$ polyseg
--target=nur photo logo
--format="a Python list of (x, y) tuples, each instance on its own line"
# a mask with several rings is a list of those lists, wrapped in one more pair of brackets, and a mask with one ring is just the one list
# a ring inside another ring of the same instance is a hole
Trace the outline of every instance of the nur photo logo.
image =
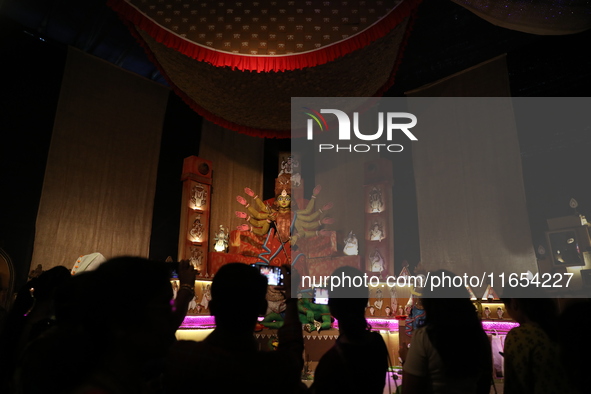
[[(322, 132), (329, 132), (329, 124), (323, 114), (335, 115), (338, 122), (338, 141), (376, 141), (383, 140), (384, 130), (387, 143), (334, 144), (322, 143), (318, 144), (318, 152), (330, 151), (339, 152), (343, 151), (360, 153), (383, 150), (394, 153), (403, 151), (404, 147), (400, 144), (390, 143), (395, 132), (402, 132), (410, 141), (418, 141), (417, 137), (409, 130), (417, 125), (417, 116), (407, 112), (377, 112), (377, 131), (360, 130), (360, 112), (353, 112), (353, 121), (351, 122), (349, 115), (343, 111), (336, 109), (322, 109), (318, 111), (304, 106), (304, 112), (308, 117), (306, 127), (307, 140), (314, 140), (314, 128)], [(366, 114), (363, 116), (376, 116), (376, 114)], [(361, 124), (367, 125), (368, 121)]]

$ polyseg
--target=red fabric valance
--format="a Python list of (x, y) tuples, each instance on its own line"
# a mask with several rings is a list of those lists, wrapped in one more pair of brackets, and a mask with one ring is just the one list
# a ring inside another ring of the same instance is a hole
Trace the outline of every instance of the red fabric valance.
[[(344, 8), (349, 16), (353, 10), (361, 11), (366, 7), (373, 7), (372, 18), (358, 18), (357, 29), (347, 30), (346, 34), (306, 34), (303, 30), (310, 29), (305, 20), (280, 25), (276, 24), (265, 29), (265, 38), (255, 42), (269, 44), (269, 35), (282, 33), (284, 43), (275, 45), (275, 51), (271, 54), (264, 48), (249, 49), (257, 54), (241, 53), (237, 50), (223, 50), (225, 42), (229, 48), (236, 48), (235, 43), (253, 44), (251, 37), (244, 38), (244, 33), (238, 33), (238, 38), (228, 37), (222, 38), (224, 33), (216, 33), (221, 39), (207, 38), (207, 33), (197, 34), (194, 41), (188, 38), (186, 34), (179, 34), (172, 30), (178, 30), (178, 25), (174, 25), (175, 18), (162, 18), (161, 24), (157, 21), (155, 4), (171, 5), (170, 14), (176, 16), (174, 6), (178, 8), (177, 20), (185, 13), (188, 19), (200, 19), (199, 14), (188, 8), (184, 8), (182, 2), (171, 2), (119, 0), (108, 0), (108, 5), (112, 8), (125, 20), (147, 33), (157, 41), (193, 59), (206, 62), (217, 67), (229, 67), (233, 69), (263, 72), (292, 70), (324, 64), (359, 49), (384, 36), (406, 18), (419, 4), (421, 0), (372, 1), (340, 2), (340, 7), (331, 6), (319, 7), (319, 3), (326, 4), (331, 2), (308, 1), (308, 7), (322, 15), (322, 19), (333, 20), (329, 25), (336, 33), (351, 24), (349, 17), (342, 17), (336, 23), (333, 18), (324, 16)], [(224, 29), (224, 21), (215, 21), (200, 28), (198, 23), (191, 25), (194, 29)], [(241, 22), (227, 26), (240, 31), (247, 27), (251, 30), (257, 30), (261, 22), (246, 25)], [(269, 7), (268, 11), (282, 7), (284, 3), (296, 3), (295, 2), (267, 2)], [(311, 29), (323, 30), (322, 26), (314, 25)], [(213, 10), (208, 8), (200, 11), (206, 15), (208, 10)], [(284, 29), (270, 31), (271, 27)], [(379, 16), (379, 11), (385, 12), (383, 16)], [(202, 40), (198, 40), (200, 34), (204, 36)], [(268, 54), (260, 55), (261, 50)], [(281, 45), (287, 49), (280, 50)], [(292, 36), (291, 42), (287, 37)], [(251, 35), (260, 33), (246, 33)], [(287, 48), (291, 44), (292, 49)], [(249, 47), (253, 45), (243, 45)]]
[[(365, 97), (380, 96), (393, 84), (395, 72), (399, 64), (419, 0), (375, 1), (358, 1), (353, 3), (372, 9), (372, 4), (380, 4), (385, 14), (373, 20), (359, 16), (359, 24), (366, 23), (368, 27), (346, 39), (331, 34), (311, 35), (312, 41), (329, 36), (333, 41), (314, 50), (305, 50), (307, 45), (319, 45), (313, 42), (302, 46), (302, 52), (260, 56), (224, 51), (207, 47), (201, 42), (190, 41), (188, 37), (172, 32), (179, 27), (175, 25), (162, 26), (142, 12), (128, 0), (109, 0), (109, 5), (118, 11), (176, 93), (194, 110), (208, 120), (225, 128), (253, 136), (272, 138), (290, 138), (291, 97)], [(213, 37), (220, 37), (219, 45), (223, 45), (224, 33), (218, 31), (219, 26), (212, 24)], [(316, 21), (309, 26), (302, 22), (304, 31), (317, 28)], [(320, 18), (324, 20), (334, 10), (326, 8)], [(196, 40), (203, 34), (206, 45), (208, 38), (207, 33), (197, 33)], [(302, 2), (289, 1), (269, 3), (293, 4)], [(298, 37), (305, 42), (309, 35), (303, 33)], [(246, 46), (253, 44), (251, 39), (240, 44)], [(178, 4), (169, 0), (165, 0), (162, 7), (166, 8), (166, 3)], [(299, 29), (296, 19), (290, 28)], [(162, 14), (163, 21), (175, 22)], [(330, 28), (340, 30), (334, 22)], [(305, 1), (311, 4), (320, 3), (315, 1)], [(191, 29), (190, 25), (183, 28), (187, 31)], [(282, 25), (274, 25), (278, 30)], [(206, 20), (203, 25), (209, 28)], [(146, 4), (154, 0), (145, 0)], [(346, 1), (337, 4), (351, 3)]]

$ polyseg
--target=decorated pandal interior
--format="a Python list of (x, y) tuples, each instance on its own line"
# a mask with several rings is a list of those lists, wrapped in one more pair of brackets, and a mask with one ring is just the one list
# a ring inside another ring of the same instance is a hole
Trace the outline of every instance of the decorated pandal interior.
[[(372, 178), (373, 183), (364, 185), (365, 199), (366, 235), (358, 237), (351, 231), (332, 230), (339, 218), (329, 216), (333, 203), (328, 203), (318, 208), (315, 199), (323, 191), (320, 185), (315, 185), (311, 197), (304, 196), (304, 182), (299, 171), (298, 155), (288, 152), (281, 156), (280, 170), (275, 181), (275, 197), (264, 201), (257, 192), (245, 186), (243, 195), (236, 196), (236, 216), (245, 222), (233, 230), (221, 225), (209, 225), (210, 211), (216, 208), (210, 204), (212, 181), (212, 162), (193, 156), (185, 158), (182, 179), (184, 183), (179, 246), (179, 260), (187, 258), (199, 273), (195, 288), (195, 296), (190, 304), (186, 318), (177, 333), (177, 339), (203, 340), (215, 328), (215, 320), (209, 310), (212, 277), (223, 264), (238, 262), (258, 266), (269, 279), (267, 314), (259, 318), (254, 334), (261, 350), (274, 350), (278, 344), (277, 329), (283, 325), (282, 313), (285, 308), (285, 297), (271, 285), (278, 279), (277, 268), (288, 263), (301, 274), (316, 277), (329, 276), (338, 266), (352, 266), (378, 279), (369, 286), (369, 298), (366, 310), (366, 319), (372, 330), (380, 333), (388, 347), (393, 371), (400, 372), (414, 330), (426, 318), (421, 303), (421, 288), (408, 278), (420, 276), (424, 278), (426, 273), (420, 263), (412, 271), (406, 265), (398, 272), (394, 272), (393, 252), (393, 238), (389, 205), (391, 188), (391, 172), (385, 170), (382, 177)], [(315, 283), (303, 281), (298, 304), (299, 316), (305, 339), (305, 367), (302, 380), (312, 380), (315, 367), (321, 356), (333, 345), (339, 334), (339, 322), (331, 316), (327, 305), (328, 289)], [(503, 377), (501, 351), (506, 333), (518, 324), (507, 315), (504, 306), (495, 290), (489, 285), (483, 294), (475, 294), (471, 288), (467, 289), (495, 351), (495, 375)], [(175, 294), (179, 287), (178, 280), (173, 277), (171, 281)], [(450, 311), (450, 324), (453, 324), (453, 311)], [(366, 251), (364, 256), (359, 254), (360, 249)]]

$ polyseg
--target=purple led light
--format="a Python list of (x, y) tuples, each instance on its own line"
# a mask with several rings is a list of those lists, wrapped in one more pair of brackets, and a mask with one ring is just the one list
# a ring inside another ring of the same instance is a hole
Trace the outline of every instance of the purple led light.
[[(397, 319), (375, 318), (366, 319), (369, 325), (371, 325), (373, 331), (378, 330), (398, 331), (399, 327), (399, 323)], [(338, 329), (338, 320), (335, 319), (332, 327)]]
[(505, 321), (482, 321), (482, 325), (485, 330), (498, 330), (507, 331), (511, 330), (511, 329), (519, 326), (519, 323), (515, 322)]
[[(215, 320), (214, 316), (206, 315), (190, 315), (185, 317), (180, 329), (210, 329), (215, 327)], [(371, 325), (373, 330), (378, 330), (399, 331), (399, 323), (397, 319), (373, 318), (366, 320)], [(510, 321), (483, 321), (482, 325), (485, 330), (491, 330), (508, 331), (520, 325), (518, 323)], [(338, 329), (338, 322), (335, 318), (333, 325), (334, 328)]]
[(399, 327), (399, 323), (398, 320), (394, 319), (387, 319), (373, 318), (371, 319), (367, 319), (368, 323), (373, 327), (371, 328), (375, 330), (380, 329), (385, 329), (389, 331), (398, 331)]
[(182, 329), (207, 329), (215, 327), (215, 320), (214, 316), (208, 315), (187, 315), (183, 321), (180, 327)]
[[(215, 327), (215, 317), (210, 315), (187, 315), (181, 324), (180, 329), (210, 329)], [(258, 319), (259, 322), (265, 318), (260, 316)]]
[[(215, 327), (215, 320), (214, 316), (206, 315), (187, 315), (179, 329), (209, 329)], [(381, 330), (398, 331), (398, 320), (392, 319), (387, 319), (373, 318), (367, 320), (374, 330)], [(338, 321), (335, 319), (333, 327), (338, 329)], [(257, 320), (262, 320), (262, 317)]]

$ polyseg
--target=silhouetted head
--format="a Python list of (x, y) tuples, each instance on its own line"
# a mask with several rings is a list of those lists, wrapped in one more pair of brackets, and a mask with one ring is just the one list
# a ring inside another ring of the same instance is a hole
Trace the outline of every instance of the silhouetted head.
[(53, 298), (55, 289), (63, 283), (71, 278), (70, 270), (64, 266), (56, 266), (44, 272), (37, 278), (33, 287), (34, 289), (33, 295), (37, 301), (41, 301), (48, 300)]
[(586, 363), (581, 363), (580, 355), (591, 353), (591, 343), (588, 339), (588, 328), (591, 324), (591, 302), (587, 299), (571, 299), (561, 315), (559, 320), (562, 333), (569, 333), (566, 335), (559, 335), (559, 342), (561, 345), (561, 361), (565, 367), (564, 369), (567, 373), (572, 381), (574, 386), (579, 389), (580, 393), (588, 392), (589, 386), (587, 379), (588, 368)]
[[(100, 265), (96, 270), (79, 274), (84, 276), (77, 284), (77, 289), (83, 284), (87, 286), (83, 291), (87, 298), (81, 302), (83, 310), (81, 314), (85, 317), (85, 330), (108, 339), (113, 343), (125, 342), (129, 346), (151, 355), (165, 351), (174, 339), (174, 331), (172, 327), (172, 288), (169, 276), (169, 271), (165, 263), (137, 257), (124, 256), (111, 259)], [(77, 293), (69, 296), (78, 297)]]
[(172, 287), (170, 281), (168, 267), (162, 262), (149, 260), (142, 258), (125, 256), (111, 259), (102, 264), (95, 270), (97, 283), (95, 291), (100, 296), (95, 299), (101, 305), (100, 309), (110, 316), (116, 317), (124, 322), (132, 322), (154, 302), (170, 303), (172, 296)]
[(27, 315), (36, 304), (37, 306), (40, 302), (49, 301), (53, 298), (55, 290), (59, 285), (68, 280), (71, 276), (69, 270), (63, 266), (57, 266), (45, 271), (44, 271), (37, 277), (32, 278), (23, 286), (19, 290), (11, 308), (10, 314), (15, 316), (18, 319)]
[[(423, 289), (421, 301), (425, 311), (427, 335), (435, 348), (439, 353), (444, 363), (445, 374), (454, 377), (463, 377), (490, 371), (491, 350), (490, 345), (468, 291), (462, 278), (447, 270), (438, 270), (429, 273), (429, 280), (427, 280)], [(462, 338), (458, 341), (448, 340), (457, 332), (457, 327), (462, 327)], [(454, 323), (450, 325), (450, 318)]]
[[(428, 324), (447, 324), (451, 315), (461, 319), (466, 318), (472, 322), (476, 321), (477, 316), (475, 307), (470, 299), (470, 295), (461, 278), (452, 272), (447, 270), (438, 270), (430, 273), (429, 277), (424, 286), (422, 292), (422, 304), (426, 313), (426, 320)], [(460, 278), (455, 280), (453, 278)]]
[(92, 319), (93, 311), (88, 308), (88, 301), (93, 298), (93, 291), (95, 284), (94, 275), (90, 274), (94, 271), (86, 271), (74, 275), (67, 281), (61, 284), (55, 291), (54, 304), (56, 320), (59, 325), (93, 324), (88, 320)]
[(523, 287), (506, 287), (503, 292), (501, 299), (505, 305), (507, 311), (511, 318), (521, 324), (531, 322), (537, 323), (546, 333), (552, 340), (557, 340), (557, 334), (558, 306), (556, 300), (548, 297), (544, 289), (532, 285)]
[(266, 294), (267, 290), (267, 279), (255, 268), (249, 265), (241, 263), (230, 263), (221, 267), (215, 275), (211, 287), (211, 300), (209, 304), (210, 310), (215, 317), (217, 328), (233, 328), (237, 330), (252, 330), (258, 316), (264, 314), (267, 308)]
[[(329, 289), (329, 305), (331, 313), (339, 322), (339, 325), (346, 324), (350, 320), (357, 320), (361, 319), (365, 320), (364, 315), (368, 300), (369, 293), (366, 281), (364, 281), (364, 274), (356, 268), (347, 266), (337, 268), (332, 274), (331, 277), (339, 278), (338, 285)], [(335, 278), (330, 281), (333, 285), (338, 283)]]

